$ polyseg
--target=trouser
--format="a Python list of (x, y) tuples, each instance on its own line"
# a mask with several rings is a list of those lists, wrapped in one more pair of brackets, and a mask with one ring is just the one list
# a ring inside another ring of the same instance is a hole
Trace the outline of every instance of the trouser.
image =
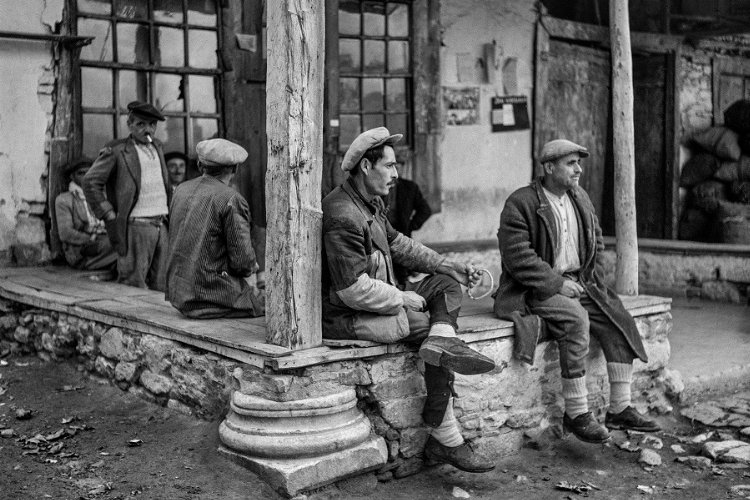
[(590, 337), (596, 338), (599, 342), (608, 363), (632, 363), (636, 356), (624, 335), (589, 297), (585, 294), (578, 298), (572, 298), (557, 294), (546, 300), (529, 299), (528, 303), (531, 313), (538, 315), (545, 321), (549, 332), (558, 344), (562, 377), (571, 379), (585, 376), (586, 370), (586, 360), (589, 350)]
[(164, 222), (164, 217), (156, 217), (152, 218), (132, 218), (128, 220), (127, 237), (127, 252), (125, 256), (120, 255), (117, 260), (118, 282), (132, 286), (164, 291), (165, 285), (168, 244), (167, 226)]

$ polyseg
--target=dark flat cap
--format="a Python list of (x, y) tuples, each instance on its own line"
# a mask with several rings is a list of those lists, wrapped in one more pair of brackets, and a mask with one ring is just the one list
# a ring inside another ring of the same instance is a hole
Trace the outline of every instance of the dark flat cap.
[(66, 165), (65, 170), (65, 174), (71, 174), (76, 171), (82, 168), (88, 168), (92, 166), (92, 161), (86, 158), (80, 158), (73, 161)]
[(348, 172), (356, 166), (367, 151), (384, 144), (393, 145), (401, 140), (403, 136), (402, 134), (391, 134), (386, 127), (378, 127), (364, 132), (357, 137), (348, 148), (341, 165), (341, 169)]
[(188, 163), (189, 159), (187, 155), (181, 152), (177, 151), (173, 151), (171, 152), (165, 153), (164, 158), (165, 156), (165, 161), (168, 162), (173, 159), (177, 158), (181, 159), (186, 163)]
[(588, 157), (590, 152), (584, 147), (564, 139), (557, 139), (547, 142), (542, 148), (539, 160), (542, 163), (552, 161), (572, 153), (578, 153), (583, 158)]
[(133, 113), (144, 118), (161, 121), (165, 121), (164, 115), (156, 108), (153, 105), (139, 101), (133, 101), (128, 104), (127, 107), (128, 110)]

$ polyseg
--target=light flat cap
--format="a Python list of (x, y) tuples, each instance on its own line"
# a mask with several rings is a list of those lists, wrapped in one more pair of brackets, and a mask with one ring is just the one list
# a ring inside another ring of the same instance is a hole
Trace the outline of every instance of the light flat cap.
[(128, 104), (127, 108), (130, 112), (147, 119), (161, 121), (165, 121), (164, 115), (156, 108), (151, 104), (139, 101), (133, 101)]
[(584, 147), (564, 139), (557, 139), (547, 142), (542, 148), (539, 160), (542, 163), (553, 161), (564, 156), (574, 153), (578, 153), (583, 158), (588, 157), (590, 152)]
[(366, 131), (359, 135), (351, 144), (346, 152), (341, 165), (341, 169), (348, 172), (356, 166), (367, 151), (384, 144), (393, 145), (400, 141), (404, 136), (401, 134), (391, 134), (386, 127), (378, 127)]
[(240, 164), (246, 160), (248, 156), (248, 152), (242, 147), (230, 141), (219, 138), (201, 141), (196, 146), (196, 151), (199, 161), (205, 165), (212, 166), (228, 166)]

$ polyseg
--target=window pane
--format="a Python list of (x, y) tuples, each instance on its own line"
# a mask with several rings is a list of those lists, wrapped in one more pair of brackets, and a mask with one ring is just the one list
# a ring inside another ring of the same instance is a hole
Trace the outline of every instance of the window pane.
[(215, 31), (197, 30), (190, 30), (188, 35), (189, 49), (189, 66), (199, 68), (217, 68), (217, 35)]
[(388, 36), (397, 36), (406, 37), (409, 33), (409, 17), (408, 6), (404, 4), (396, 4), (390, 3), (387, 8), (388, 12)]
[(146, 72), (138, 71), (140, 72), (133, 71), (121, 70), (119, 73), (119, 105), (122, 110), (126, 109), (127, 104), (135, 100), (144, 101), (148, 101), (148, 77)]
[(339, 35), (359, 35), (360, 31), (360, 23), (359, 2), (342, 0), (339, 4)]
[(171, 23), (182, 23), (184, 18), (182, 10), (182, 0), (154, 0), (154, 9), (153, 16), (155, 21)]
[(117, 23), (117, 35), (118, 39), (117, 44), (117, 56), (118, 62), (127, 63), (138, 63), (147, 64), (150, 62), (149, 57), (149, 33), (147, 25), (124, 23)]
[(394, 73), (408, 73), (409, 69), (409, 42), (403, 41), (392, 41), (388, 43), (388, 71)]
[(98, 14), (109, 15), (111, 12), (111, 0), (78, 0), (76, 5), (79, 13), (85, 13)]
[(80, 56), (81, 60), (104, 61), (112, 61), (112, 36), (110, 23), (107, 21), (91, 19), (78, 19), (78, 34), (81, 36), (91, 36), (95, 37), (91, 44), (82, 47)]
[(193, 130), (193, 140), (192, 144), (194, 145), (203, 140), (218, 137), (218, 122), (214, 119), (205, 119), (201, 118), (192, 120)]
[(405, 79), (388, 79), (386, 82), (386, 99), (387, 109), (392, 111), (397, 110), (402, 110), (407, 108), (406, 81)]
[(379, 78), (374, 79), (370, 78), (362, 79), (362, 85), (363, 89), (362, 94), (363, 103), (362, 107), (364, 111), (378, 111), (383, 109), (383, 80)]
[(117, 4), (118, 6), (116, 15), (123, 18), (130, 19), (147, 19), (147, 2), (140, 0), (118, 0)]
[(385, 72), (385, 42), (373, 40), (365, 40), (364, 45), (364, 72), (375, 72), (380, 73)]
[[(127, 113), (121, 114), (119, 120), (118, 125), (118, 129), (117, 138), (121, 138), (128, 137), (129, 131), (127, 125)], [(157, 126), (157, 133), (158, 131), (158, 124)], [(158, 138), (158, 133), (157, 136)]]
[(360, 46), (359, 40), (347, 39), (339, 39), (339, 67), (341, 72), (359, 72), (361, 69)]
[(379, 114), (374, 114), (370, 115), (363, 115), (363, 126), (364, 130), (368, 130), (374, 128), (379, 127), (384, 125), (383, 115)]
[(392, 134), (399, 133), (404, 134), (404, 138), (408, 138), (407, 121), (407, 114), (397, 114), (395, 115), (387, 115), (386, 120), (386, 126)]
[(195, 25), (217, 27), (217, 22), (216, 5), (214, 0), (188, 0), (188, 23)]
[(378, 3), (366, 2), (363, 7), (364, 12), (363, 27), (365, 35), (377, 36), (381, 36), (385, 35), (385, 11), (383, 3)]
[(182, 29), (159, 27), (157, 30), (155, 62), (164, 66), (181, 67), (185, 65), (184, 56), (184, 37)]
[(182, 75), (156, 73), (154, 76), (154, 106), (163, 111), (184, 111), (184, 97), (182, 79)]
[(155, 135), (159, 140), (163, 142), (163, 151), (166, 153), (176, 151), (186, 153), (185, 148), (185, 119), (180, 117), (173, 117), (167, 116), (165, 122), (159, 122)]
[(360, 121), (360, 115), (351, 115), (341, 114), (339, 118), (340, 120), (340, 127), (339, 148), (345, 150), (361, 132)]
[(89, 158), (96, 158), (99, 152), (105, 144), (113, 139), (113, 119), (111, 115), (93, 114), (83, 114), (83, 155)]
[(214, 77), (197, 76), (191, 75), (189, 80), (190, 104), (190, 111), (196, 112), (217, 113), (217, 104), (214, 89)]
[(82, 107), (98, 107), (113, 108), (112, 97), (112, 74), (110, 70), (105, 69), (81, 67)]
[(359, 80), (355, 78), (340, 78), (340, 82), (339, 103), (340, 111), (345, 112), (358, 112), (360, 107), (359, 94)]

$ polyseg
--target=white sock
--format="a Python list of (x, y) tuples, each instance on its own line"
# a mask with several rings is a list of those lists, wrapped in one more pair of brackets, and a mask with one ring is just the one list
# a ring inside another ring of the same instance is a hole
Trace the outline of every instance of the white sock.
[(458, 428), (458, 423), (455, 418), (453, 410), (453, 400), (452, 396), (449, 400), (448, 405), (441, 424), (437, 427), (433, 428), (431, 435), (439, 442), (443, 445), (449, 447), (454, 447), (459, 446), (465, 442)]
[(428, 336), (445, 337), (456, 337), (456, 332), (454, 328), (450, 324), (444, 323), (435, 323), (430, 326)]
[(607, 368), (610, 385), (610, 401), (609, 412), (613, 414), (617, 414), (621, 412), (631, 405), (631, 386), (633, 367), (632, 363), (607, 363)]
[(565, 403), (565, 412), (570, 418), (574, 418), (587, 412), (588, 408), (586, 380), (585, 376), (570, 379), (562, 378), (562, 393)]

